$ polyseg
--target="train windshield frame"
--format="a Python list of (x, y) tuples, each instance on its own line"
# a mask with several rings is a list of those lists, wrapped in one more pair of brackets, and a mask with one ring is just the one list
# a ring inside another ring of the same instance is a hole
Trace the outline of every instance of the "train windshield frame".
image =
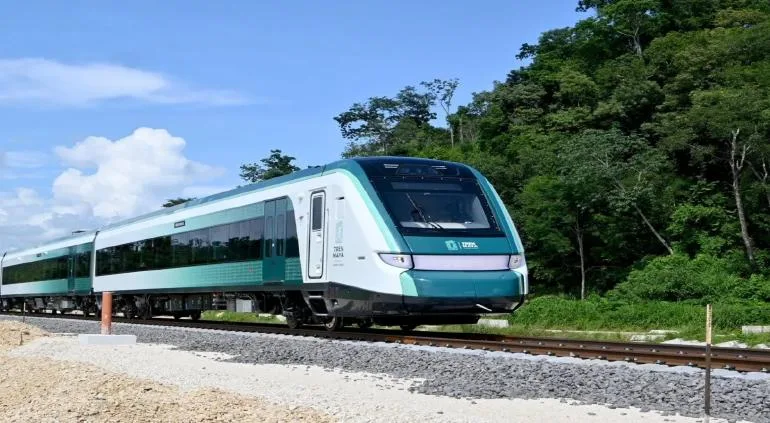
[(397, 176), (377, 176), (370, 179), (385, 208), (401, 233), (406, 236), (453, 236), (476, 237), (501, 237), (505, 236), (476, 178), (472, 177), (420, 176)]

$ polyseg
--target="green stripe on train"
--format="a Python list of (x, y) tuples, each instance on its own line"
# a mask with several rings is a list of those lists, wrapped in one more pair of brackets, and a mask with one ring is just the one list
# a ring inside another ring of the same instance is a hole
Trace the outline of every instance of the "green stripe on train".
[[(52, 295), (57, 294), (66, 295), (68, 292), (68, 279), (57, 279), (55, 280), (50, 280), (31, 282), (20, 283), (9, 285), (3, 285), (2, 296), (12, 296), (17, 295), (21, 296), (34, 295)], [(10, 287), (13, 287), (14, 293), (10, 294), (7, 293)]]
[[(258, 286), (263, 285), (263, 260), (252, 260), (239, 262), (185, 267), (114, 275), (103, 277), (108, 280), (114, 278), (125, 278), (125, 287), (134, 290), (181, 289), (185, 288), (204, 289), (209, 288), (213, 290), (224, 287), (246, 286), (251, 285)], [(287, 258), (284, 265), (285, 275), (283, 285), (298, 285), (302, 283), (302, 276), (299, 258)]]

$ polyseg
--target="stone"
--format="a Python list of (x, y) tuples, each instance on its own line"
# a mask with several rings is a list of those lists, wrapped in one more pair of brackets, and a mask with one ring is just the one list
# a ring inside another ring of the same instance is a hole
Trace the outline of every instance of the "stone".
[(80, 345), (131, 345), (136, 344), (136, 335), (112, 335), (90, 334), (79, 334), (78, 336)]

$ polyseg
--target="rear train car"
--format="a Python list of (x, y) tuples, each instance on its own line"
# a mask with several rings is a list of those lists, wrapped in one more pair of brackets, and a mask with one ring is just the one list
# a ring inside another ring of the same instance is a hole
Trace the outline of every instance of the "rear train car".
[[(398, 325), (407, 330), (421, 324), (475, 323), (481, 314), (511, 312), (521, 305), (528, 292), (527, 270), (523, 248), (511, 218), (493, 187), (478, 171), (465, 165), (442, 161), (397, 157), (380, 157), (343, 160), (207, 197), (101, 228), (92, 239), (93, 262), (90, 266), (94, 295), (59, 288), (57, 293), (83, 293), (81, 303), (100, 305), (100, 292), (113, 291), (115, 309), (129, 317), (147, 318), (160, 314), (197, 318), (225, 295), (253, 300), (258, 312), (283, 314), (292, 328), (305, 324), (322, 324), (331, 330), (347, 325)], [(9, 257), (19, 262), (18, 253)]]
[(0, 260), (0, 306), (4, 309), (24, 309), (29, 312), (42, 312), (48, 309), (54, 313), (78, 310), (88, 313), (96, 312), (92, 292), (91, 264), (93, 257), (93, 245), (94, 233), (80, 233), (36, 247), (4, 254)]

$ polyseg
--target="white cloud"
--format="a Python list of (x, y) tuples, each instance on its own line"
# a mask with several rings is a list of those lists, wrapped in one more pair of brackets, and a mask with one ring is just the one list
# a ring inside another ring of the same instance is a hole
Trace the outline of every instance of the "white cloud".
[[(221, 175), (223, 170), (187, 159), (182, 152), (186, 144), (182, 138), (176, 137), (161, 129), (139, 128), (127, 137), (114, 141), (100, 137), (90, 137), (70, 148), (58, 146), (54, 151), (66, 165), (73, 166), (57, 177), (53, 184), (54, 198), (61, 204), (82, 202), (91, 205), (95, 217), (109, 219), (130, 216), (142, 211), (159, 207), (164, 197), (178, 195), (188, 184), (211, 179)], [(84, 174), (83, 168), (96, 168), (92, 174)]]
[(47, 155), (44, 153), (36, 151), (0, 151), (0, 169), (5, 168), (22, 168), (29, 169), (38, 168), (44, 166), (47, 160)]
[(0, 150), (0, 180), (23, 179), (31, 179), (40, 177), (40, 172), (32, 171), (45, 165), (48, 158), (46, 154), (34, 151), (4, 151)]
[(0, 103), (21, 102), (41, 102), (50, 104), (84, 106), (104, 101), (126, 98), (156, 103), (192, 103), (214, 105), (236, 105), (251, 102), (248, 98), (234, 91), (202, 89), (193, 89), (160, 73), (107, 63), (69, 64), (38, 58), (23, 58), (19, 59), (0, 59)]
[(185, 156), (186, 141), (162, 129), (140, 128), (124, 138), (113, 140), (101, 137), (89, 137), (69, 147), (58, 146), (54, 152), (67, 168), (52, 183), (52, 197), (45, 198), (31, 188), (19, 188), (12, 192), (0, 192), (0, 255), (6, 248), (21, 247), (68, 234), (75, 230), (92, 229), (112, 221), (159, 209), (166, 199), (192, 195), (202, 196), (230, 188), (205, 185), (223, 174), (224, 170), (191, 160)]
[(52, 200), (43, 199), (35, 190), (28, 188), (19, 188), (14, 192), (0, 192), (0, 256), (4, 250), (16, 249), (36, 244), (42, 241), (66, 235), (76, 228), (92, 227), (97, 223), (90, 214), (60, 214), (50, 210), (53, 204)]

